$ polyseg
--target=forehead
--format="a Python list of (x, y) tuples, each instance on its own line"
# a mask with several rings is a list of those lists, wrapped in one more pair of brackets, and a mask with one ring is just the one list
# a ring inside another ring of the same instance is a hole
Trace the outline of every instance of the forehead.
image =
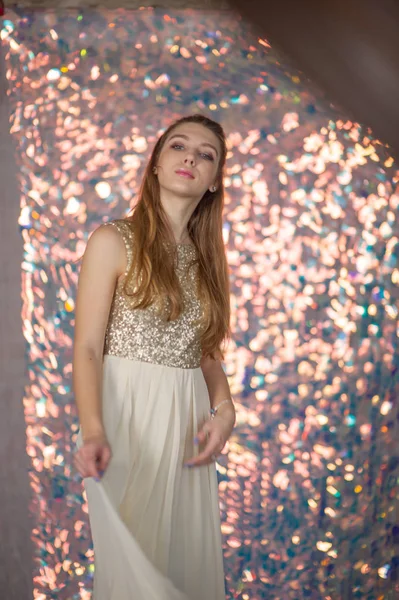
[(206, 143), (211, 144), (220, 150), (220, 143), (218, 137), (210, 130), (206, 127), (202, 125), (195, 123), (185, 123), (178, 125), (168, 136), (168, 140), (173, 136), (181, 135), (186, 136), (191, 140), (196, 143), (201, 144), (201, 143), (206, 144)]

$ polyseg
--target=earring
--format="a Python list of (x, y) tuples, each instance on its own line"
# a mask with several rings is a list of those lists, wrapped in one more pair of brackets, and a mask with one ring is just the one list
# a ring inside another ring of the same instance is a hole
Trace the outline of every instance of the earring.
[(214, 185), (210, 188), (210, 192), (214, 193), (214, 191), (215, 193), (217, 189), (215, 185)]
[(157, 172), (157, 168), (155, 165), (152, 170), (152, 171), (156, 176)]

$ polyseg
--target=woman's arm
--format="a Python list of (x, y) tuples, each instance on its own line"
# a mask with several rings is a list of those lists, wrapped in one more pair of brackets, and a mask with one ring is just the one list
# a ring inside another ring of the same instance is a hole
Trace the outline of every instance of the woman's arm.
[[(201, 359), (201, 367), (207, 386), (210, 399), (211, 408), (221, 407), (217, 409), (217, 415), (220, 416), (233, 428), (235, 424), (235, 409), (231, 398), (231, 394), (227, 378), (224, 371), (220, 360), (216, 360), (209, 357)], [(228, 402), (223, 401), (228, 400)]]
[(207, 386), (210, 399), (211, 408), (217, 408), (216, 415), (205, 422), (197, 435), (196, 439), (198, 444), (205, 444), (205, 448), (195, 457), (186, 462), (184, 466), (192, 467), (210, 464), (223, 449), (233, 430), (236, 419), (235, 407), (232, 401), (228, 382), (220, 361), (209, 358), (202, 358), (201, 366)]
[(111, 226), (104, 226), (96, 230), (89, 239), (84, 256), (79, 278), (76, 306), (73, 357), (73, 382), (74, 392), (82, 434), (84, 441), (104, 435), (102, 416), (101, 393), (103, 350), (105, 333), (111, 304), (117, 280), (120, 275), (124, 273), (126, 266), (126, 255), (123, 241), (118, 231)]

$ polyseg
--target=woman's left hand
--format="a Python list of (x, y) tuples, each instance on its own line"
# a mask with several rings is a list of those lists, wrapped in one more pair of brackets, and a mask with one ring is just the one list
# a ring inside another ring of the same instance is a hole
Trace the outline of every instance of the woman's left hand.
[(190, 467), (206, 465), (210, 464), (215, 461), (217, 457), (222, 451), (232, 432), (234, 425), (234, 418), (233, 420), (227, 416), (218, 415), (206, 421), (196, 437), (195, 441), (198, 445), (206, 442), (205, 448), (195, 457), (186, 462), (185, 466)]

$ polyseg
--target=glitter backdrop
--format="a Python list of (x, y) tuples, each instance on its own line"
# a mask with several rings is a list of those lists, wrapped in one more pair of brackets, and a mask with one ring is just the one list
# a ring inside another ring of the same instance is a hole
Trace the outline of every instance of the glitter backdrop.
[(313, 94), (301, 74), (291, 73), (267, 43), (228, 13), (170, 12), (147, 9), (135, 11), (10, 14), (0, 33), (5, 51), (12, 113), (11, 130), (17, 146), (21, 209), (19, 224), (24, 245), (22, 322), (30, 382), (24, 400), (34, 501), (35, 599), (90, 599), (93, 573), (93, 555), (82, 483), (72, 467), (72, 442), (79, 426), (71, 390), (72, 337), (78, 262), (90, 232), (101, 223), (127, 214), (156, 136), (175, 118), (196, 110), (220, 120), (228, 134), (227, 198), (225, 236), (231, 270), (233, 339), (226, 357), (226, 367), (239, 412), (236, 432), (218, 466), (228, 597), (249, 600), (390, 599), (399, 594), (399, 453), (397, 444), (399, 228), (396, 216), (399, 203), (399, 172), (380, 144)]

